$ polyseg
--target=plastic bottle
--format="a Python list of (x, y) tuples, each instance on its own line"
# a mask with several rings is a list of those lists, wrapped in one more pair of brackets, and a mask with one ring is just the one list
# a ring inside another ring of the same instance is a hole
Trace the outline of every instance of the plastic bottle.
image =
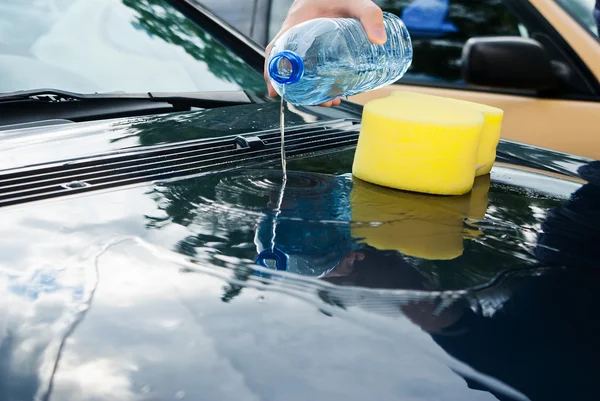
[(370, 42), (360, 20), (348, 18), (319, 18), (307, 21), (294, 27), (283, 34), (274, 44), (268, 58), (268, 72), (270, 81), (277, 93), (292, 105), (317, 105), (341, 97), (345, 97), (382, 87), (396, 81), (403, 76), (411, 64), (413, 53), (411, 40), (405, 25), (400, 18), (390, 13), (384, 12), (384, 24), (388, 40), (382, 45), (376, 45)]

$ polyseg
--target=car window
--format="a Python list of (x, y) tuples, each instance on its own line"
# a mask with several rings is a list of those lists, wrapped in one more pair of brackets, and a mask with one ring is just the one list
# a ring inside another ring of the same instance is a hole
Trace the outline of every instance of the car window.
[(276, 36), (280, 29), (282, 24), (287, 16), (287, 13), (292, 4), (293, 4), (294, 0), (272, 0), (271, 5), (268, 28), (268, 36), (270, 41)]
[(391, 12), (401, 17), (410, 32), (414, 49), (414, 56), (413, 63), (406, 75), (406, 79), (416, 79), (428, 81), (441, 81), (451, 83), (463, 83), (461, 76), (461, 57), (463, 46), (469, 38), (477, 36), (527, 36), (526, 30), (515, 16), (507, 9), (502, 0), (376, 0), (375, 2), (385, 11)]
[(167, 0), (40, 0), (33, 2), (18, 0), (2, 0), (0, 4), (0, 92), (45, 88), (52, 88), (85, 93), (116, 91), (143, 93), (150, 91), (171, 92), (246, 90), (262, 94), (266, 89), (262, 75), (248, 65), (237, 55), (171, 5)]
[(268, 25), (266, 21), (268, 17), (271, 0), (192, 0), (208, 9), (224, 21), (261, 46), (266, 42), (268, 34)]
[[(476, 36), (498, 36), (505, 35), (527, 36), (527, 30), (505, 5), (504, 0), (374, 0), (383, 10), (396, 14), (405, 22), (412, 38), (414, 50), (413, 63), (402, 80), (434, 81), (461, 84), (460, 61), (463, 46), (469, 38)], [(269, 30), (269, 41), (276, 35), (293, 0), (272, 0)]]
[(600, 38), (600, 0), (556, 0), (556, 2), (580, 24), (584, 28), (596, 38)]

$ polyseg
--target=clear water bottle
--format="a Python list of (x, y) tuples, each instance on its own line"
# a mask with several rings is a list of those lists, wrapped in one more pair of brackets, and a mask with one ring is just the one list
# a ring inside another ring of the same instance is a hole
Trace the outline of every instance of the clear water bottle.
[(400, 18), (390, 13), (384, 12), (384, 24), (388, 40), (382, 45), (376, 45), (370, 42), (360, 20), (348, 18), (321, 18), (310, 20), (298, 25), (287, 31), (275, 42), (269, 55), (267, 67), (270, 81), (277, 93), (292, 105), (316, 105), (341, 97), (346, 97), (385, 86), (394, 82), (403, 76), (411, 64), (413, 53), (411, 40), (406, 27)]

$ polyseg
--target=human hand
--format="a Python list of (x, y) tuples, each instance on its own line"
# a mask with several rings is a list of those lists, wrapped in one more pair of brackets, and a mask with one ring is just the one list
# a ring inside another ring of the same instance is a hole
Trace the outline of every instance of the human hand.
[[(267, 69), (267, 60), (275, 41), (284, 33), (291, 28), (303, 22), (316, 18), (338, 18), (343, 17), (360, 19), (370, 41), (375, 44), (383, 44), (387, 41), (383, 20), (383, 14), (381, 9), (371, 0), (294, 0), (294, 1), (281, 28), (275, 37), (267, 47), (266, 52), (264, 71), (264, 76), (267, 86), (269, 96), (274, 97), (277, 95), (269, 80)], [(340, 104), (341, 100), (339, 98), (320, 105), (323, 106), (336, 106)]]

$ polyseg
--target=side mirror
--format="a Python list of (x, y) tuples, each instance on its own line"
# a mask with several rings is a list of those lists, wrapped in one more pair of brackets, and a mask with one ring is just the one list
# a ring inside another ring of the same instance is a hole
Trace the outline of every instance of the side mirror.
[(518, 37), (478, 37), (469, 39), (463, 47), (462, 58), (462, 75), (467, 84), (484, 87), (493, 88), (543, 91), (555, 88), (557, 81), (553, 65), (545, 48), (536, 40)]

